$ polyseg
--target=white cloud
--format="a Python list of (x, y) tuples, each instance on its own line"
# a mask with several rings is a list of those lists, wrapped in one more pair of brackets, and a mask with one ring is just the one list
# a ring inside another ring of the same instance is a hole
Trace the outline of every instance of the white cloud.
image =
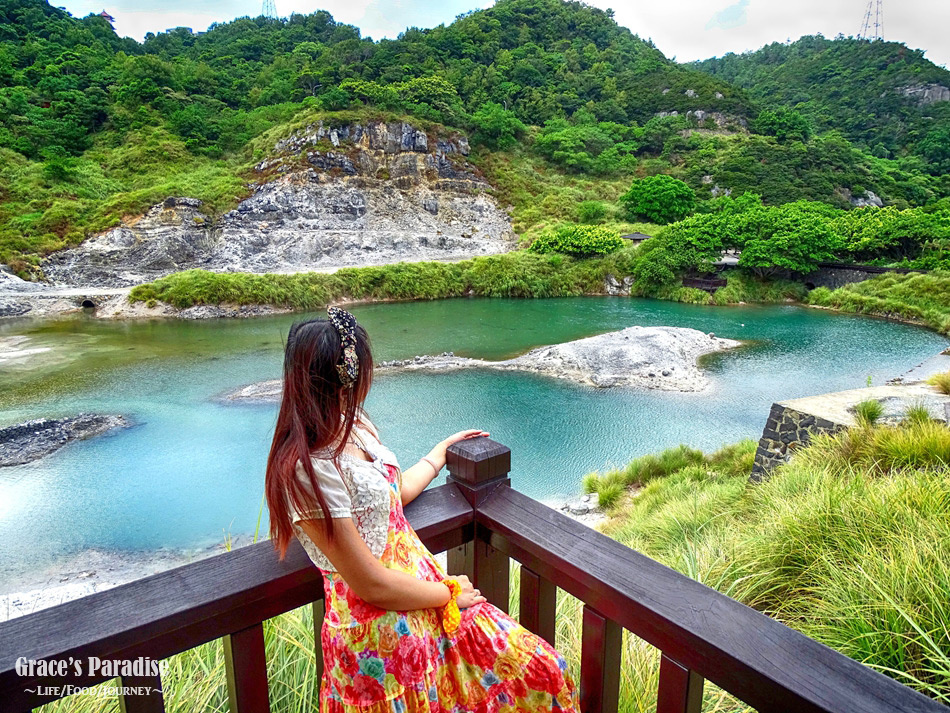
[[(794, 40), (804, 35), (821, 33), (827, 37), (858, 35), (866, 6), (866, 0), (799, 0), (795, 2), (783, 2), (779, 0), (749, 0), (746, 7), (746, 22), (732, 27), (714, 25), (707, 29), (707, 24), (736, 2), (700, 0), (668, 0), (662, 3), (632, 2), (628, 0), (586, 0), (592, 6), (614, 9), (616, 20), (643, 38), (651, 38), (663, 53), (682, 62), (757, 49), (770, 42)], [(942, 0), (903, 0), (896, 2), (884, 0), (884, 39), (904, 42), (913, 49), (923, 49), (930, 60), (945, 66), (950, 62), (950, 44), (946, 39), (946, 28), (950, 26), (950, 4)]]

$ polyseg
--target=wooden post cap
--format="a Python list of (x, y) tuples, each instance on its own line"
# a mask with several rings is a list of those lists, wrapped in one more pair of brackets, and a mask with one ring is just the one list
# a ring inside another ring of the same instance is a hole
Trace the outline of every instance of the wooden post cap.
[(511, 460), (511, 452), (509, 448), (487, 437), (479, 437), (459, 441), (448, 447), (446, 457), (446, 465), (452, 478), (470, 485), (477, 485), (506, 475), (510, 472)]

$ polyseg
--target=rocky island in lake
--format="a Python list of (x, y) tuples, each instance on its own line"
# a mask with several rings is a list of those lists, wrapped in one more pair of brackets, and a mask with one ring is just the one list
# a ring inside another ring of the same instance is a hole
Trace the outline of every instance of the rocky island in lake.
[[(385, 362), (378, 365), (377, 373), (407, 370), (447, 371), (470, 368), (485, 368), (532, 372), (600, 388), (631, 387), (687, 392), (703, 390), (709, 383), (697, 364), (697, 359), (703, 355), (730, 349), (742, 345), (739, 341), (721, 338), (691, 328), (633, 326), (622, 330), (559, 344), (536, 348), (520, 356), (508, 360), (496, 361), (459, 357), (450, 352)], [(223, 395), (225, 401), (267, 401), (279, 399), (281, 380), (271, 380), (246, 386)]]
[(0, 467), (25, 464), (42, 458), (58, 450), (71, 441), (82, 440), (103, 434), (117, 428), (127, 428), (130, 424), (122, 415), (80, 414), (76, 416), (57, 419), (42, 418), (0, 428)]

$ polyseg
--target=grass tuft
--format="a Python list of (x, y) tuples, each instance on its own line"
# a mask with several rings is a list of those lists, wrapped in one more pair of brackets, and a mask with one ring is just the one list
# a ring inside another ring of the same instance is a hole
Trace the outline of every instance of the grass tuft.
[(923, 424), (931, 421), (931, 415), (927, 406), (923, 403), (916, 403), (907, 407), (904, 413), (904, 420), (910, 424)]
[(872, 425), (878, 422), (884, 413), (884, 407), (882, 403), (875, 399), (868, 399), (857, 403), (854, 407), (855, 415), (858, 422)]
[(943, 372), (932, 376), (926, 381), (935, 387), (940, 393), (950, 395), (950, 372)]

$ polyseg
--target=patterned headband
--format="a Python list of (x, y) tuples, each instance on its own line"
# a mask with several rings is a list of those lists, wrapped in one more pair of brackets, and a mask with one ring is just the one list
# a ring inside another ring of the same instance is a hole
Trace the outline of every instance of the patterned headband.
[(340, 335), (343, 350), (341, 362), (336, 365), (340, 380), (344, 387), (351, 388), (357, 380), (359, 363), (356, 351), (356, 331), (357, 322), (354, 316), (346, 310), (331, 306), (327, 311), (329, 320)]

